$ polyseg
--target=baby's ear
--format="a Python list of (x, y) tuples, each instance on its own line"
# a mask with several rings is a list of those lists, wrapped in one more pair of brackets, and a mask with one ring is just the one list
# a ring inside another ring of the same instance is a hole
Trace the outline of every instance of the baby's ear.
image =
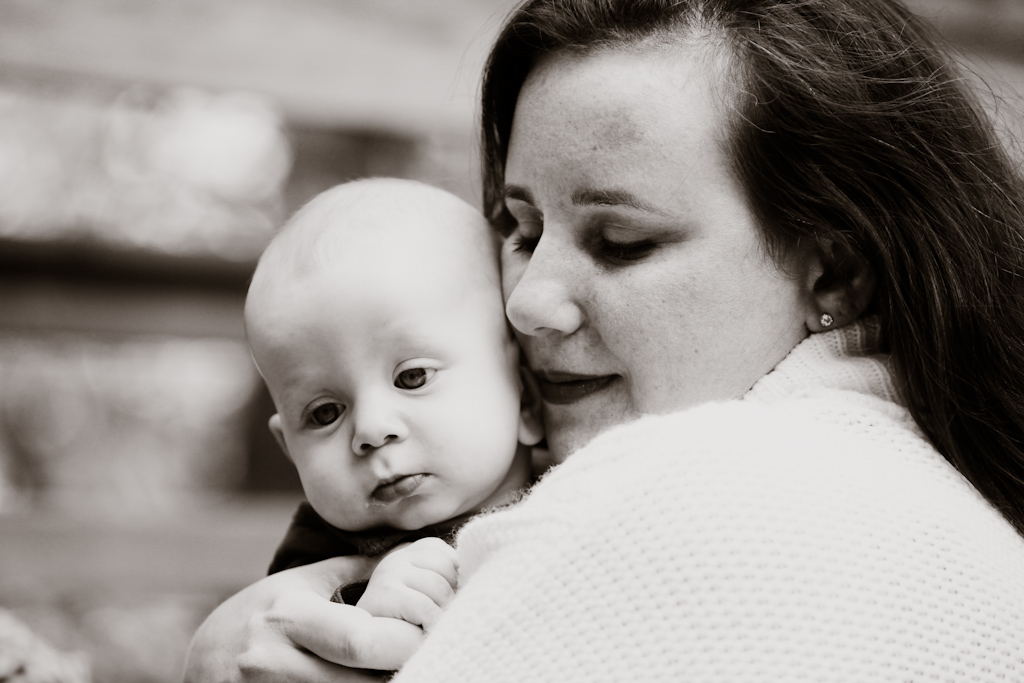
[(518, 434), (518, 442), (526, 446), (536, 446), (544, 437), (544, 432), (541, 409), (542, 403), (538, 386), (536, 380), (528, 368), (520, 366), (519, 370), (522, 385), (520, 415)]
[(286, 456), (291, 460), (291, 457), (286, 444), (279, 414), (276, 413), (269, 418), (268, 426), (275, 439)]

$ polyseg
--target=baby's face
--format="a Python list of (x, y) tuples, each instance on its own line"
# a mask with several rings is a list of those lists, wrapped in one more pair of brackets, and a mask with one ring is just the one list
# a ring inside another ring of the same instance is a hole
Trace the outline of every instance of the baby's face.
[(371, 236), (352, 247), (352, 257), (283, 282), (259, 303), (259, 318), (250, 328), (252, 349), (279, 412), (275, 430), (297, 468), (307, 497), (319, 514), (336, 527), (355, 531), (382, 525), (413, 530), (504, 501), (525, 482), (529, 466), (517, 452), (520, 398), (517, 351), (505, 324), (500, 289), (470, 295), (465, 276), (466, 263), (445, 263), (451, 256), (428, 239), (414, 246)]

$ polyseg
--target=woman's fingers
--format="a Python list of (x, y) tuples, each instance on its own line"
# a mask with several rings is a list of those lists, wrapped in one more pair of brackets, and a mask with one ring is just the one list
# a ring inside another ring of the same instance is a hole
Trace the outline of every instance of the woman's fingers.
[(380, 651), (378, 647), (364, 641), (365, 622), (346, 612), (323, 616), (320, 611), (322, 605), (333, 605), (327, 600), (337, 585), (367, 578), (376, 563), (354, 556), (334, 559), (281, 572), (251, 585), (223, 603), (208, 616), (193, 638), (186, 667), (185, 683), (255, 683), (273, 681), (304, 683), (308, 681), (372, 681), (365, 671), (352, 671), (318, 658), (314, 653), (327, 655), (328, 659), (360, 669), (375, 668), (390, 669), (394, 660), (404, 661), (422, 638), (421, 629), (407, 623), (403, 638), (391, 637), (399, 645), (394, 654)]
[(245, 683), (367, 683), (373, 681), (379, 683), (381, 677), (375, 672), (338, 666), (310, 654), (300, 651), (289, 645), (275, 644), (252, 649), (238, 659), (238, 668)]
[[(330, 602), (316, 595), (302, 594), (296, 596), (287, 616), (282, 617), (281, 624), (293, 643), (328, 661), (348, 667), (366, 669), (393, 670), (399, 668), (421, 644), (424, 634), (418, 626), (397, 619), (375, 618), (366, 611), (357, 607)], [(425, 596), (421, 596), (425, 601), (430, 602)]]
[(380, 617), (372, 617), (364, 652), (368, 662), (376, 662), (375, 666), (391, 670), (396, 670), (402, 667), (422, 644), (425, 637), (423, 629), (403, 620)]

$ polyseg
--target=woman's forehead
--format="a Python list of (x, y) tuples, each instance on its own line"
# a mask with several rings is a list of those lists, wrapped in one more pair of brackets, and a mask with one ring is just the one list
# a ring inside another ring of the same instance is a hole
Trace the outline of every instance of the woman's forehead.
[(570, 65), (594, 64), (595, 82), (613, 83), (624, 69), (634, 77), (625, 79), (626, 83), (640, 82), (635, 78), (644, 74), (644, 65), (663, 65), (667, 74), (675, 70), (684, 75), (692, 71), (700, 72), (707, 77), (712, 90), (719, 90), (724, 85), (727, 92), (733, 92), (738, 75), (733, 67), (738, 59), (723, 29), (709, 28), (702, 30), (682, 29), (678, 32), (660, 32), (645, 39), (589, 46), (585, 49), (564, 49), (538, 55), (526, 76), (520, 90), (520, 97), (527, 84), (542, 82), (552, 73), (556, 73)]
[(546, 56), (530, 71), (519, 93), (513, 123), (523, 117), (524, 100), (558, 103), (563, 117), (598, 122), (601, 136), (596, 142), (629, 142), (641, 135), (635, 123), (652, 115), (672, 115), (668, 108), (683, 116), (693, 107), (711, 105), (721, 110), (731, 102), (723, 97), (731, 90), (723, 84), (728, 74), (720, 49), (705, 40), (669, 48), (631, 49), (609, 48), (580, 54), (560, 53)]
[(658, 194), (681, 196), (679, 191), (727, 172), (726, 118), (715, 92), (718, 73), (705, 67), (707, 60), (700, 54), (677, 49), (669, 58), (659, 52), (606, 50), (584, 55), (555, 56), (539, 65), (523, 86), (515, 112), (505, 170), (506, 192), (523, 190), (535, 193), (556, 189), (559, 194), (574, 196), (596, 190), (627, 189), (643, 198)]

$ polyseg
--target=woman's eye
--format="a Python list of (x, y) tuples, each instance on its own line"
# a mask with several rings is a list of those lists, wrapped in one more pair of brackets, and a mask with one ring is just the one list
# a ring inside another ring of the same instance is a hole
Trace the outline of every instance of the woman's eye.
[(540, 240), (542, 232), (542, 224), (537, 220), (530, 220), (517, 222), (514, 229), (506, 239), (510, 241), (513, 253), (525, 253), (532, 254), (536, 248)]
[(433, 375), (436, 370), (429, 368), (418, 368), (404, 370), (398, 374), (394, 381), (394, 385), (401, 389), (411, 390), (420, 388), (426, 384)]
[(542, 219), (536, 209), (520, 207), (516, 201), (518, 215), (508, 208), (503, 212), (505, 219), (506, 229), (504, 233), (511, 245), (513, 253), (531, 253), (536, 249), (543, 231)]
[(602, 239), (598, 248), (599, 255), (602, 259), (614, 263), (627, 263), (641, 260), (647, 256), (657, 247), (656, 243), (650, 240), (645, 240), (623, 243)]
[(328, 403), (319, 406), (310, 413), (310, 421), (317, 426), (326, 426), (331, 424), (341, 417), (342, 410), (340, 404)]
[(514, 234), (509, 237), (512, 242), (514, 253), (525, 253), (532, 254), (535, 250), (539, 242), (539, 237), (527, 237), (520, 234)]
[(503, 238), (508, 238), (517, 227), (518, 222), (507, 207), (503, 207), (496, 217), (493, 221), (494, 226)]

